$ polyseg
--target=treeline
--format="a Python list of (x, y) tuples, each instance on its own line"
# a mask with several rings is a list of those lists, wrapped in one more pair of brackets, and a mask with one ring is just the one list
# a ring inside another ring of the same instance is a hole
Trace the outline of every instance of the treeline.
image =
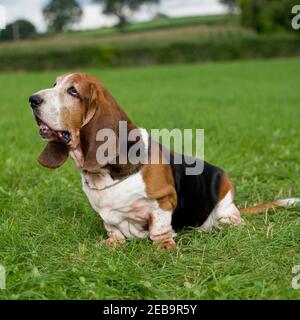
[[(228, 7), (228, 13), (238, 13), (240, 24), (256, 31), (269, 33), (287, 31), (293, 31), (291, 24), (291, 20), (295, 14), (292, 9), (297, 4), (295, 0), (218, 0)], [(43, 16), (47, 27), (47, 34), (54, 34), (73, 30), (74, 26), (80, 22), (83, 14), (83, 10), (78, 0), (49, 0), (42, 9)], [(130, 18), (134, 12), (138, 11), (142, 5), (153, 6), (157, 8), (152, 19), (166, 17), (164, 13), (160, 12), (158, 5), (162, 0), (89, 0), (93, 3), (97, 3), (102, 5), (102, 14), (113, 16), (118, 20), (116, 26), (120, 31), (124, 31), (124, 27), (130, 22)], [(0, 41), (4, 41), (26, 39), (35, 37), (37, 33), (35, 26), (30, 21), (19, 20), (9, 24), (6, 29), (0, 31)], [(99, 20), (100, 18), (100, 8), (99, 10)]]
[[(229, 60), (295, 56), (300, 55), (300, 43), (299, 30), (293, 30), (291, 23), (293, 16), (292, 9), (295, 0), (220, 0), (228, 6), (228, 12), (234, 13), (226, 22), (218, 19), (210, 25), (206, 22), (202, 22), (207, 29), (206, 36), (194, 33), (194, 37), (183, 32), (184, 36), (170, 40), (172, 25), (173, 29), (185, 27), (181, 24), (177, 26), (172, 19), (165, 19), (156, 21), (168, 21), (167, 25), (162, 23), (163, 28), (169, 28), (168, 38), (157, 38), (153, 28), (152, 40), (144, 40), (142, 32), (151, 30), (141, 28), (134, 43), (123, 36), (130, 32), (130, 28), (139, 25), (126, 26), (129, 22), (130, 12), (136, 11), (143, 2), (158, 3), (158, 0), (138, 0), (133, 2), (126, 0), (93, 0), (102, 4), (106, 13), (118, 15), (118, 25), (122, 32), (119, 38), (121, 45), (116, 41), (104, 42), (105, 35), (97, 34), (89, 38), (85, 32), (59, 35), (54, 38), (50, 33), (60, 33), (71, 29), (73, 24), (80, 18), (83, 11), (76, 0), (50, 0), (43, 10), (50, 34), (41, 41), (31, 41), (20, 44), (7, 44), (0, 46), (0, 71), (7, 70), (41, 70), (110, 67), (199, 62)], [(22, 29), (12, 25), (8, 26), (5, 32), (13, 37), (32, 37), (35, 33), (34, 26), (21, 20)], [(217, 24), (219, 29), (228, 30), (228, 25), (234, 26), (236, 33), (213, 31)], [(72, 5), (73, 11), (66, 10), (67, 6)], [(72, 19), (68, 17), (68, 12), (73, 12)], [(201, 23), (193, 21), (193, 26)], [(239, 27), (240, 23), (245, 27)], [(60, 36), (63, 40), (59, 41)]]
[(243, 26), (249, 27), (255, 30), (260, 33), (270, 33), (288, 31), (294, 31), (291, 24), (294, 15), (293, 8), (297, 5), (297, 1), (293, 0), (239, 0), (238, 4), (239, 4), (241, 14), (240, 19)]
[[(80, 4), (77, 0), (51, 0), (42, 8), (42, 12), (47, 28), (47, 34), (55, 34), (70, 31), (72, 31), (74, 26), (80, 22), (83, 14), (83, 10)], [(97, 3), (102, 5), (102, 13), (106, 15), (113, 16), (117, 19), (116, 27), (120, 29), (120, 32), (129, 22), (130, 16), (140, 8), (143, 4), (154, 5), (159, 4), (160, 0), (91, 0), (92, 3)], [(37, 31), (34, 25), (29, 21), (20, 19), (6, 26), (5, 30), (0, 30), (0, 41), (6, 41), (27, 39), (35, 37), (37, 35)], [(159, 17), (163, 16), (161, 13), (157, 12), (155, 16)], [(99, 8), (99, 20), (100, 18), (100, 6)]]

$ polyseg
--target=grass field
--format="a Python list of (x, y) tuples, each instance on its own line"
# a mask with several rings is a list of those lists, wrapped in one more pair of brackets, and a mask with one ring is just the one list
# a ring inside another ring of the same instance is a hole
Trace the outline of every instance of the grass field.
[[(299, 208), (285, 209), (245, 218), (247, 225), (239, 227), (224, 227), (212, 234), (203, 234), (194, 229), (178, 233), (176, 250), (164, 251), (154, 248), (148, 240), (129, 240), (124, 247), (113, 250), (104, 246), (105, 232), (99, 217), (92, 209), (82, 191), (79, 175), (71, 161), (56, 171), (47, 170), (37, 164), (36, 159), (43, 146), (27, 102), (28, 96), (35, 91), (51, 85), (58, 72), (36, 73), (0, 74), (1, 149), (0, 158), (0, 262), (7, 270), (7, 289), (0, 291), (0, 298), (5, 299), (241, 299), (299, 299), (300, 292), (291, 288), (292, 267), (300, 262), (299, 246), (300, 234)], [(148, 128), (205, 128), (205, 159), (224, 168), (232, 177), (236, 187), (236, 201), (239, 206), (290, 196), (300, 196), (300, 154), (299, 125), (300, 112), (299, 69), (300, 59), (196, 65), (161, 66), (133, 69), (87, 70), (99, 77), (138, 125)]]
[[(167, 29), (190, 25), (224, 25), (224, 24), (238, 21), (238, 17), (231, 15), (209, 15), (207, 16), (191, 16), (175, 18), (163, 18), (151, 20), (151, 21), (135, 23), (126, 25), (122, 30), (122, 33), (141, 32), (160, 29)], [(70, 32), (58, 35), (58, 37), (70, 38), (73, 37), (96, 37), (117, 34), (121, 33), (119, 29), (114, 27), (107, 28), (102, 28), (94, 30), (90, 30)]]
[(252, 35), (254, 32), (240, 26), (237, 22), (238, 18), (229, 15), (221, 16), (201, 16), (167, 19), (166, 18), (145, 22), (126, 25), (121, 33), (118, 28), (104, 28), (93, 30), (69, 32), (55, 34), (41, 35), (33, 39), (18, 41), (0, 42), (0, 50), (15, 50), (17, 47), (24, 51), (39, 50), (55, 48), (62, 48), (66, 46), (103, 45), (109, 45), (119, 47), (139, 47), (145, 45), (158, 46), (162, 43), (187, 42), (196, 42), (206, 37), (235, 34), (238, 35)]

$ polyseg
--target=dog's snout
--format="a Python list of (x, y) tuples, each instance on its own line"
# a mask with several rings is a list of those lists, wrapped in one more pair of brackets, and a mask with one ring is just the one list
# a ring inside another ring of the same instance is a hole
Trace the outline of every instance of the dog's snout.
[(29, 99), (29, 101), (31, 105), (32, 108), (35, 108), (41, 105), (43, 101), (43, 99), (38, 95), (32, 95)]

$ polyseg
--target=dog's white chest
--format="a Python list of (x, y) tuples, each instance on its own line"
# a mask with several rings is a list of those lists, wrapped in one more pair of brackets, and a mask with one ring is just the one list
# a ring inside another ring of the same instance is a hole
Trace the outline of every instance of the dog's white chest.
[(143, 238), (148, 236), (148, 228), (149, 214), (159, 206), (156, 201), (147, 199), (144, 181), (140, 172), (139, 172), (121, 181), (113, 180), (109, 174), (94, 174), (82, 175), (83, 189), (87, 196), (92, 206), (100, 215), (106, 224), (111, 225), (118, 228), (126, 238), (134, 236)]

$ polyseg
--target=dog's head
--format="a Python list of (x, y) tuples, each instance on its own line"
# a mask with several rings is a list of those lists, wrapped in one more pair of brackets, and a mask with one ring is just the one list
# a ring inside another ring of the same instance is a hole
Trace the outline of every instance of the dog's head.
[(99, 144), (96, 140), (97, 131), (103, 128), (110, 128), (117, 131), (118, 121), (123, 120), (130, 122), (126, 115), (119, 107), (108, 91), (99, 83), (95, 77), (81, 73), (74, 73), (61, 76), (57, 78), (52, 88), (39, 91), (32, 95), (29, 99), (33, 112), (35, 118), (40, 130), (40, 135), (42, 139), (49, 142), (39, 158), (39, 163), (49, 168), (56, 168), (62, 165), (67, 159), (70, 150), (75, 150), (79, 146), (82, 151), (84, 158), (84, 163), (83, 167), (87, 169), (100, 167), (96, 160), (96, 149)]
[(40, 134), (43, 139), (50, 142), (60, 142), (68, 145), (76, 142), (76, 134), (79, 129), (92, 118), (95, 111), (95, 103), (101, 91), (100, 85), (94, 77), (88, 75), (76, 73), (77, 74), (69, 74), (58, 77), (55, 82), (53, 87), (48, 89), (42, 90), (32, 95), (29, 99), (33, 112), (40, 129)]

